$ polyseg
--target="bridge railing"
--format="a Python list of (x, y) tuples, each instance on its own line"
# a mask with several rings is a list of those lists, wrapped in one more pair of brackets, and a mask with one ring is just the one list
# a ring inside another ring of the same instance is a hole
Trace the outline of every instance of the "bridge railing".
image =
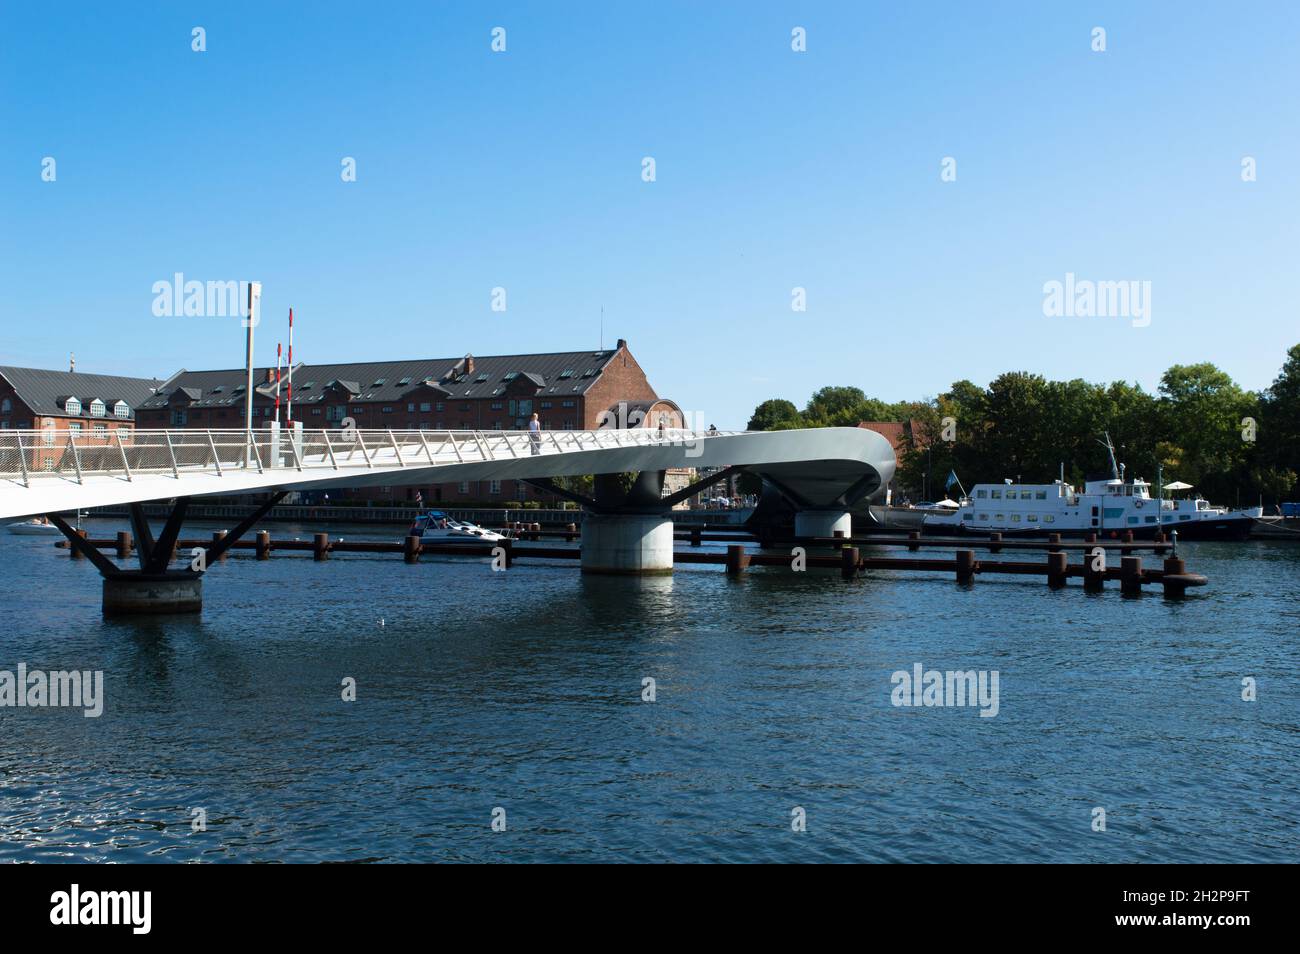
[[(620, 447), (651, 446), (698, 447), (697, 442), (729, 432), (647, 428), (609, 428), (590, 431), (490, 431), (338, 429), (175, 429), (77, 433), (63, 430), (0, 430), (0, 478), (28, 486), (37, 481), (61, 479), (83, 482), (87, 476), (110, 476), (128, 480), (139, 474), (182, 476), (277, 469), (335, 471), (349, 469), (400, 468), (498, 460)], [(683, 454), (683, 466), (690, 466), (689, 454)]]

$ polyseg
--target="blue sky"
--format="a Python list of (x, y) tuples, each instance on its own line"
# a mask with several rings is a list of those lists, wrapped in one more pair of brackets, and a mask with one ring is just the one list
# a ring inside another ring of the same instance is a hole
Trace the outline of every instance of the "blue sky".
[[(1299, 6), (1147, 4), (583, 3), (291, 3), (1, 4), (0, 15), (0, 363), (61, 368), (74, 350), (81, 370), (140, 375), (243, 364), (242, 332), (232, 319), (153, 316), (153, 284), (178, 272), (197, 280), (261, 279), (266, 290), (258, 360), (271, 363), (289, 305), (295, 308), (295, 356), (309, 362), (595, 348), (624, 336), (658, 391), (719, 426), (742, 426), (759, 400), (786, 396), (801, 405), (822, 384), (854, 384), (885, 400), (931, 396), (961, 377), (984, 383), (1005, 369), (1154, 385), (1169, 363), (1214, 360), (1247, 388), (1267, 387), (1300, 331), (1294, 286), (1300, 221)], [(1151, 325), (1140, 328), (1125, 318), (1044, 317), (1042, 284), (1070, 273), (1085, 279), (1151, 281)], [(1256, 158), (1258, 181), (1241, 182), (1242, 157)], [(807, 53), (790, 50), (793, 27), (807, 29)], [(342, 157), (356, 158), (357, 182), (340, 180)], [(807, 288), (807, 312), (791, 311), (793, 287)], [(207, 52), (191, 51), (192, 27), (206, 28)], [(490, 51), (494, 26), (506, 28), (507, 52)], [(655, 157), (657, 182), (641, 181), (642, 157)], [(955, 157), (957, 181), (941, 182), (940, 162)], [(1105, 53), (1091, 50), (1093, 27), (1107, 29)], [(507, 290), (505, 313), (489, 308), (495, 286)], [(43, 157), (56, 158), (56, 181), (41, 181)]]

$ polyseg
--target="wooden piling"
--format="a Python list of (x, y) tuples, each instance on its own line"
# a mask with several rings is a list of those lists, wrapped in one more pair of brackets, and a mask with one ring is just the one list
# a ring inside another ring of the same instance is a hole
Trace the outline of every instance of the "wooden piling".
[(960, 550), (955, 553), (956, 561), (956, 578), (959, 584), (973, 584), (977, 565), (974, 550)]
[(692, 527), (690, 531), (690, 547), (697, 548), (702, 545), (702, 531), (700, 527)]
[(421, 537), (417, 535), (411, 534), (404, 538), (403, 556), (406, 563), (411, 564), (418, 562), (421, 548)]
[(1060, 552), (1061, 535), (1059, 532), (1049, 533), (1048, 540), (1050, 553)]
[(920, 538), (920, 531), (909, 531), (908, 536), (909, 541), (908, 546), (909, 551), (919, 551), (920, 547), (918, 542)]
[[(1132, 530), (1125, 530), (1122, 536), (1122, 544), (1130, 544), (1134, 543), (1134, 534)], [(1133, 550), (1130, 546), (1121, 546), (1121, 556), (1127, 556), (1132, 554)]]
[(571, 542), (577, 537), (577, 527), (575, 523), (569, 523), (566, 528), (565, 537), (564, 536), (565, 542)]
[(266, 560), (270, 558), (271, 542), (269, 531), (263, 530), (257, 532), (256, 539), (256, 558), (259, 560)]
[(989, 544), (988, 548), (990, 553), (996, 554), (1001, 552), (1002, 548), (1001, 546), (1002, 536), (1002, 532), (991, 532), (989, 536)]
[(1094, 556), (1089, 552), (1084, 552), (1083, 558), (1084, 589), (1091, 592), (1096, 592), (1104, 590), (1105, 572), (1094, 570)]
[(513, 540), (507, 537), (497, 544), (503, 548), (505, 552), (505, 566), (508, 570), (513, 564)]
[(1048, 570), (1047, 581), (1050, 588), (1055, 589), (1063, 588), (1067, 585), (1068, 569), (1068, 554), (1062, 551), (1054, 551), (1047, 555)]
[(840, 552), (841, 556), (841, 575), (843, 580), (851, 580), (855, 578), (858, 570), (859, 550), (855, 547), (846, 546), (841, 548)]
[(133, 542), (131, 532), (127, 531), (118, 531), (116, 535), (116, 551), (119, 558), (125, 558), (131, 555)]
[(1142, 561), (1140, 556), (1126, 556), (1121, 558), (1121, 593), (1126, 596), (1135, 596), (1141, 594), (1142, 582)]
[(322, 561), (328, 559), (330, 547), (329, 534), (327, 533), (318, 532), (313, 535), (313, 557), (315, 561)]
[(1163, 561), (1164, 576), (1162, 582), (1165, 597), (1180, 597), (1185, 594), (1186, 582), (1175, 578), (1186, 574), (1185, 560), (1175, 556), (1170, 556)]
[(750, 557), (743, 545), (734, 545), (727, 546), (726, 557), (726, 571), (728, 575), (740, 575), (750, 565)]
[[(220, 543), (227, 534), (227, 530), (217, 530), (212, 532), (212, 544), (215, 545)], [(218, 562), (224, 562), (228, 551), (223, 551), (218, 558)]]
[[(76, 547), (69, 547), (71, 559), (78, 560), (83, 558), (82, 554)], [(84, 540), (88, 538), (88, 532), (84, 529), (76, 529), (76, 534)]]

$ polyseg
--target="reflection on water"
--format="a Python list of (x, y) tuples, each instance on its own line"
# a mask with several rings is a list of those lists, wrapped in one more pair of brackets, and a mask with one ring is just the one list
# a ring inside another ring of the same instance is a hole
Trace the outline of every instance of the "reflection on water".
[[(755, 570), (731, 580), (717, 567), (683, 567), (673, 577), (591, 578), (549, 560), (494, 574), (484, 562), (340, 554), (319, 565), (304, 554), (278, 554), (267, 564), (239, 554), (209, 572), (202, 616), (119, 621), (100, 618), (98, 574), (41, 538), (0, 537), (0, 668), (104, 669), (105, 715), (88, 720), (77, 710), (0, 708), (0, 856), (7, 860), (858, 860), (1129, 861), (1288, 860), (1294, 857), (1300, 683), (1297, 646), (1299, 546), (1206, 544), (1185, 547), (1191, 569), (1211, 576), (1211, 588), (1184, 601), (1048, 590), (1041, 580), (987, 579), (963, 590), (941, 575), (883, 573), (847, 585), (834, 573)], [(970, 708), (893, 708), (890, 675), (918, 662), (927, 668), (1000, 671), (1000, 714), (988, 720)], [(1241, 702), (1241, 677), (1258, 679), (1259, 702)], [(1092, 807), (1106, 807), (1108, 832), (1090, 831)], [(790, 831), (793, 807), (806, 809), (808, 831)], [(208, 831), (191, 832), (192, 809), (207, 810)], [(507, 832), (490, 831), (495, 806), (506, 809)], [(337, 531), (350, 538), (388, 535), (374, 527)], [(344, 677), (356, 679), (356, 702), (341, 701)], [(274, 536), (306, 536), (311, 528), (274, 527)], [(644, 679), (654, 679), (656, 702), (642, 702)]]

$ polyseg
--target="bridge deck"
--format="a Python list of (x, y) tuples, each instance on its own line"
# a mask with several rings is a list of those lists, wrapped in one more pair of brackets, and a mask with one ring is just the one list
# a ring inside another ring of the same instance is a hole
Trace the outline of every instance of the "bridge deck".
[(129, 435), (32, 431), (0, 431), (0, 520), (98, 506), (189, 496), (245, 494), (277, 489), (412, 485), (492, 479), (524, 479), (591, 474), (741, 465), (778, 478), (812, 505), (829, 503), (851, 486), (868, 493), (892, 477), (895, 457), (886, 440), (873, 432), (853, 427), (771, 432), (703, 432), (668, 429), (614, 429), (542, 432), (536, 440), (527, 432), (489, 431), (300, 430), (299, 437), (286, 429), (276, 437), (271, 430), (138, 430)]

